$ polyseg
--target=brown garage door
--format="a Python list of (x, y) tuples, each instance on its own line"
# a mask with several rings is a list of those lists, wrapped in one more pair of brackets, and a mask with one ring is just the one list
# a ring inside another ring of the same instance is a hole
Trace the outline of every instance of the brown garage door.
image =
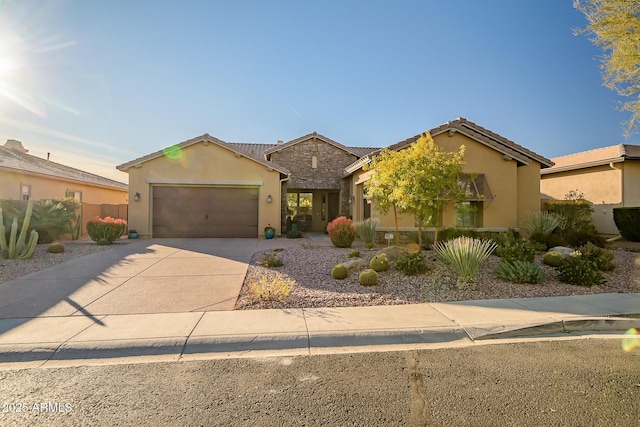
[(173, 186), (155, 186), (153, 190), (153, 237), (258, 237), (258, 188), (225, 188), (203, 187)]

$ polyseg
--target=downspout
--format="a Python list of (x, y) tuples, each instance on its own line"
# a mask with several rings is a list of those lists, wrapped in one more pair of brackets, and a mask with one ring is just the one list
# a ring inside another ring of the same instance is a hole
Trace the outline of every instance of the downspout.
[(624, 175), (623, 166), (622, 168), (618, 168), (614, 167), (614, 163), (610, 161), (609, 165), (611, 169), (620, 171), (620, 180), (621, 186), (620, 184), (621, 192), (621, 199), (622, 207), (625, 207), (625, 196), (624, 179)]

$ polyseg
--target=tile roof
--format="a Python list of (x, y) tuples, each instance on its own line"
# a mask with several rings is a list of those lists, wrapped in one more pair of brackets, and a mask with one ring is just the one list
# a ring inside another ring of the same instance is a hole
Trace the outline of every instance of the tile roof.
[(585, 168), (607, 164), (611, 162), (618, 162), (626, 160), (640, 160), (640, 145), (618, 144), (619, 145), (608, 146), (580, 152), (558, 157), (552, 159), (555, 164), (552, 168), (544, 171), (545, 174)]
[(319, 139), (327, 143), (345, 151), (357, 157), (360, 157), (354, 149), (353, 151), (353, 147), (348, 147), (335, 141), (316, 132), (312, 132), (312, 133), (305, 135), (282, 144), (273, 145), (272, 147), (266, 150), (264, 154), (268, 155), (304, 141), (314, 138)]
[[(229, 150), (237, 154), (255, 161), (267, 167), (278, 171), (284, 174), (290, 174), (289, 170), (272, 162), (265, 160), (264, 156), (261, 157), (249, 151), (246, 151), (237, 146), (239, 144), (227, 143), (206, 133), (202, 135), (182, 142), (176, 145), (181, 148), (185, 148), (191, 145), (196, 144), (201, 142), (206, 143), (212, 143)], [(117, 166), (117, 169), (125, 172), (132, 167), (134, 167), (148, 161), (164, 156), (164, 149), (162, 149)], [(250, 144), (254, 146), (259, 144)]]
[(6, 144), (0, 147), (0, 168), (13, 169), (24, 173), (37, 174), (63, 179), (73, 180), (87, 184), (125, 190), (129, 189), (127, 184), (77, 169), (34, 156), (27, 154), (26, 150), (22, 149), (21, 143), (18, 148), (15, 144)]
[[(463, 118), (457, 118), (454, 120), (443, 124), (428, 131), (433, 136), (446, 132), (458, 132), (472, 139), (516, 160), (520, 163), (525, 165), (529, 164), (532, 160), (540, 163), (542, 168), (547, 168), (553, 166), (552, 161), (532, 151), (527, 149), (504, 137)], [(370, 157), (383, 150), (378, 149), (348, 166), (345, 170), (347, 174), (352, 173), (370, 160)], [(417, 141), (421, 134), (406, 139), (386, 147), (391, 150), (400, 150), (405, 148)]]

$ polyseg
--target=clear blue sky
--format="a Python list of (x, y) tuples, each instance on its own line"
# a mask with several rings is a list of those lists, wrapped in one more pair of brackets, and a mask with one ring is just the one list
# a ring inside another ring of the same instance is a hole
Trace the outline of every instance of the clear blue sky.
[(639, 144), (638, 135), (625, 140), (621, 123), (628, 117), (617, 110), (621, 99), (602, 85), (598, 56), (602, 53), (584, 36), (575, 36), (572, 29), (586, 25), (584, 15), (573, 9), (571, 0), (332, 1), (177, 1), (147, 0), (71, 1), (0, 0), (0, 143), (9, 138), (22, 140), (30, 153), (79, 168), (126, 181), (126, 175), (116, 171), (114, 166), (207, 132), (225, 141), (275, 143), (278, 139), (287, 140), (315, 131), (348, 146), (385, 146), (462, 116), (548, 157), (625, 142)]

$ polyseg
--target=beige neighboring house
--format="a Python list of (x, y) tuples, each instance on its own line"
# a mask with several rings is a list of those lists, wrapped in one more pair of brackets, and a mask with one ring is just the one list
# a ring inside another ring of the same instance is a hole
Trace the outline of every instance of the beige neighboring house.
[[(29, 154), (20, 141), (9, 139), (4, 145), (0, 146), (0, 199), (21, 200), (40, 200), (53, 199), (60, 200), (70, 196), (82, 203), (81, 213), (85, 224), (91, 217), (100, 216), (112, 216), (127, 219), (128, 188), (126, 184), (38, 157)], [(83, 235), (87, 229), (83, 226)]]
[[(476, 209), (473, 213), (459, 214), (454, 206), (448, 207), (443, 214), (443, 227), (467, 227), (488, 231), (503, 231), (520, 227), (525, 219), (532, 213), (540, 211), (540, 171), (553, 166), (552, 161), (529, 150), (504, 137), (463, 118), (459, 118), (429, 130), (435, 144), (450, 152), (458, 151), (461, 144), (466, 147), (464, 172), (477, 176), (475, 180), (468, 183), (472, 196), (467, 202)], [(371, 161), (376, 151), (360, 159), (346, 168), (346, 177), (350, 183), (352, 198), (352, 213), (354, 220), (362, 220), (371, 217), (378, 217), (381, 231), (395, 231), (395, 223), (392, 211), (385, 215), (377, 211), (375, 205), (366, 199), (364, 183), (371, 178), (372, 171), (364, 171), (363, 166)], [(399, 217), (400, 231), (417, 231), (414, 215), (404, 214)], [(417, 135), (387, 147), (392, 150), (402, 150), (412, 145), (421, 135)]]
[(571, 190), (577, 190), (585, 195), (585, 199), (591, 203), (594, 210), (593, 215), (593, 222), (599, 233), (607, 235), (615, 235), (619, 234), (613, 219), (613, 208), (640, 206), (640, 145), (619, 144), (559, 157), (553, 159), (555, 166), (541, 171), (541, 190), (545, 197), (551, 200), (564, 200), (567, 193)]

